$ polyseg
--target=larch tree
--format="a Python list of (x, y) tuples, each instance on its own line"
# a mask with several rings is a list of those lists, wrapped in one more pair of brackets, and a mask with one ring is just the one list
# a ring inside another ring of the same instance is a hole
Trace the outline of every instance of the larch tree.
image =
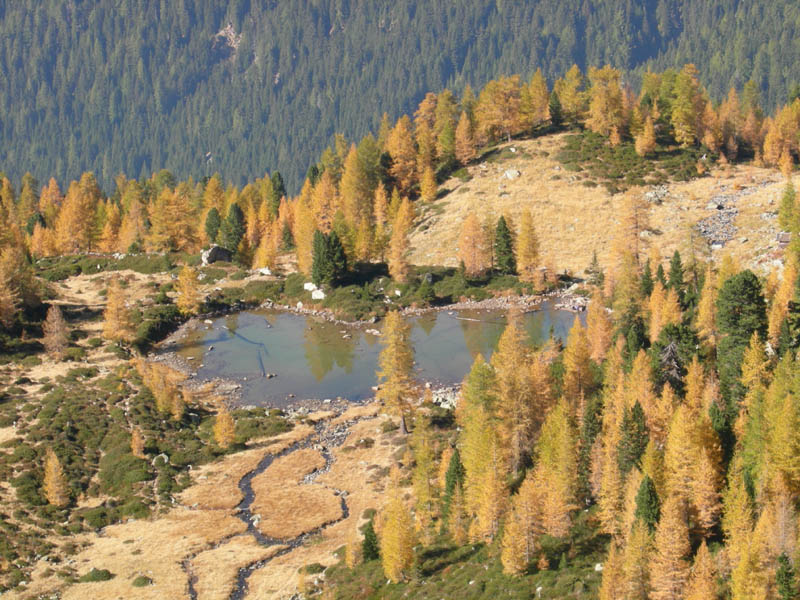
[(590, 84), (589, 95), (590, 99), (589, 106), (589, 112), (586, 124), (589, 129), (604, 136), (610, 136), (614, 131), (620, 132), (624, 126), (623, 98), (620, 83), (621, 73), (607, 64), (604, 68), (590, 67), (588, 73)]
[(384, 574), (394, 583), (398, 583), (404, 580), (414, 561), (414, 537), (412, 517), (403, 499), (399, 484), (399, 474), (395, 467), (391, 475), (391, 482), (387, 492), (388, 502), (384, 510), (383, 521), (380, 536), (380, 553)]
[(699, 547), (695, 556), (691, 573), (686, 590), (686, 600), (717, 600), (715, 566), (705, 541), (705, 539)]
[(576, 318), (568, 335), (567, 342), (563, 355), (564, 371), (564, 393), (569, 402), (575, 405), (591, 390), (593, 382), (593, 376), (591, 368), (590, 348), (585, 329), (578, 318)]
[(292, 229), (296, 250), (298, 265), (298, 269), (306, 275), (310, 275), (313, 261), (313, 241), (314, 233), (317, 229), (317, 225), (310, 202), (311, 191), (310, 187), (304, 186), (305, 195), (301, 190), (301, 195), (294, 202), (294, 225)]
[(389, 135), (386, 145), (386, 149), (392, 158), (391, 174), (397, 181), (402, 191), (408, 194), (417, 180), (417, 152), (412, 131), (412, 125), (409, 116), (405, 115), (399, 119)]
[(652, 589), (650, 597), (654, 600), (682, 600), (689, 572), (689, 566), (687, 560), (690, 553), (690, 545), (685, 506), (682, 499), (677, 496), (672, 496), (667, 499), (662, 508), (660, 520), (655, 532), (654, 545), (655, 550), (651, 563), (651, 581)]
[(131, 445), (130, 443), (131, 453), (136, 457), (142, 459), (146, 457), (144, 450), (145, 444), (143, 435), (140, 429), (137, 427), (133, 429), (131, 436)]
[(704, 106), (703, 93), (697, 77), (698, 72), (694, 64), (686, 64), (679, 73), (675, 81), (673, 93), (671, 123), (673, 128), (676, 141), (684, 146), (694, 145), (700, 131), (700, 120)]
[(609, 315), (604, 305), (604, 299), (601, 291), (597, 290), (593, 295), (587, 311), (587, 335), (590, 351), (590, 356), (598, 365), (602, 362), (611, 344), (613, 332), (613, 324)]
[(532, 282), (536, 281), (537, 268), (540, 266), (539, 249), (539, 241), (535, 230), (531, 213), (526, 209), (522, 214), (520, 221), (520, 230), (517, 239), (516, 261), (520, 280), (526, 282)]
[(610, 545), (609, 553), (603, 566), (601, 582), (598, 596), (599, 600), (618, 600), (625, 597), (625, 579), (623, 567), (623, 554), (617, 549), (616, 544), (612, 541)]
[(484, 233), (482, 226), (474, 212), (470, 212), (463, 223), (459, 239), (458, 248), (458, 257), (464, 266), (465, 274), (469, 277), (478, 277), (485, 273), (489, 267), (488, 250)]
[(501, 556), (501, 560), (503, 567), (503, 572), (509, 575), (519, 575), (525, 572), (528, 566), (528, 562), (525, 557), (526, 545), (525, 534), (521, 520), (522, 520), (515, 509), (507, 515), (504, 526), (503, 532)]
[(60, 461), (52, 448), (48, 447), (45, 456), (43, 486), (44, 495), (49, 504), (58, 507), (66, 506), (69, 502), (70, 497), (67, 479)]
[(475, 158), (476, 154), (475, 143), (473, 135), (472, 124), (466, 112), (462, 112), (457, 125), (455, 133), (455, 157), (461, 164), (465, 165)]
[(60, 309), (57, 305), (51, 305), (47, 313), (46, 319), (43, 324), (43, 344), (48, 355), (55, 360), (59, 360), (63, 359), (68, 343), (69, 330)]
[(582, 120), (584, 115), (586, 102), (583, 88), (584, 84), (584, 78), (578, 66), (574, 64), (565, 74), (564, 77), (556, 81), (554, 89), (562, 109), (562, 113), (565, 120), (572, 124), (576, 124)]
[(505, 136), (507, 142), (511, 142), (511, 136), (519, 133), (521, 124), (520, 106), (521, 102), (520, 80), (518, 74), (489, 81), (484, 87), (479, 95), (475, 113), (480, 131), (490, 139), (498, 139)]
[(12, 283), (11, 276), (0, 269), (0, 326), (9, 331), (14, 324), (20, 303), (20, 298), (16, 288)]
[(377, 375), (379, 383), (379, 389), (376, 395), (377, 399), (383, 401), (392, 412), (401, 418), (402, 433), (407, 434), (406, 419), (412, 411), (410, 399), (413, 384), (412, 371), (414, 362), (413, 351), (410, 340), (410, 327), (399, 311), (390, 311), (385, 318), (381, 339), (383, 347), (378, 359), (378, 368)]
[(94, 224), (94, 213), (101, 196), (101, 191), (92, 173), (84, 173), (78, 182), (72, 182), (59, 212), (55, 226), (56, 234), (56, 243), (61, 253), (69, 254), (87, 250), (91, 250), (95, 237)]
[(473, 540), (493, 541), (499, 531), (502, 518), (507, 507), (508, 494), (505, 482), (505, 475), (508, 471), (508, 463), (505, 451), (500, 445), (496, 436), (492, 436), (485, 451), (485, 468), (479, 484), (479, 500), (475, 518), (470, 534)]
[(198, 288), (197, 272), (194, 268), (187, 265), (183, 267), (179, 275), (178, 280), (177, 291), (178, 295), (176, 303), (181, 313), (185, 315), (194, 315), (198, 313), (203, 302), (202, 297)]
[(425, 202), (431, 202), (436, 199), (438, 192), (438, 187), (435, 173), (432, 166), (426, 166), (422, 173), (420, 183), (420, 199)]
[(221, 448), (226, 449), (230, 447), (235, 441), (235, 420), (224, 402), (220, 400), (218, 409), (213, 428), (214, 438), (216, 442)]
[(537, 461), (534, 473), (534, 478), (542, 489), (542, 527), (547, 534), (556, 537), (566, 537), (571, 525), (571, 512), (577, 508), (576, 498), (577, 484), (577, 435), (567, 403), (562, 398), (546, 417), (536, 448)]
[(523, 125), (527, 130), (533, 130), (550, 119), (549, 103), (550, 99), (550, 94), (548, 89), (546, 80), (540, 68), (538, 68), (532, 77), (530, 82), (522, 87), (521, 94), (520, 112)]
[(409, 242), (408, 237), (413, 221), (412, 209), (408, 199), (404, 198), (401, 203), (393, 222), (390, 242), (388, 259), (390, 276), (396, 281), (404, 284), (408, 279), (410, 275), (410, 267), (407, 256), (409, 249)]
[(529, 370), (529, 353), (525, 340), (525, 333), (516, 317), (512, 315), (499, 341), (491, 360), (495, 375), (498, 397), (504, 400), (497, 405), (497, 415), (500, 425), (499, 436), (505, 449), (508, 453), (512, 472), (517, 472), (522, 466), (532, 439), (533, 412), (531, 384)]
[(112, 281), (108, 288), (106, 307), (104, 313), (103, 336), (108, 340), (120, 342), (129, 342), (135, 337), (135, 331), (130, 310), (127, 306), (126, 299), (126, 295), (120, 283), (119, 278), (115, 277)]
[(426, 413), (418, 412), (414, 420), (414, 429), (411, 435), (410, 445), (413, 451), (414, 467), (412, 478), (416, 506), (415, 511), (416, 520), (421, 529), (428, 530), (433, 522), (434, 510), (434, 501), (438, 493), (436, 483), (436, 472), (434, 458), (434, 451), (432, 434), (430, 426), (430, 418)]
[(645, 600), (649, 599), (650, 561), (653, 541), (648, 526), (638, 520), (633, 525), (624, 550), (622, 569), (624, 577), (625, 600)]
[(716, 306), (717, 292), (716, 279), (709, 264), (706, 271), (702, 290), (697, 310), (696, 323), (698, 334), (701, 339), (707, 347), (713, 349), (716, 345)]
[(635, 138), (635, 151), (640, 156), (645, 157), (653, 153), (656, 147), (656, 136), (655, 129), (652, 117), (648, 115), (645, 120), (642, 130)]

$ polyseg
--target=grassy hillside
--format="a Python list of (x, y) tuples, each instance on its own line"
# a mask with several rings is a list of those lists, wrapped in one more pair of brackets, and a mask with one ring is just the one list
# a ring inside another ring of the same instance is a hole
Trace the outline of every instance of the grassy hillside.
[(574, 150), (588, 134), (563, 133), (500, 145), (444, 183), (438, 201), (422, 209), (419, 223), (411, 238), (413, 264), (458, 266), (457, 247), (462, 222), (470, 211), (494, 222), (500, 215), (509, 214), (516, 222), (524, 209), (532, 211), (544, 261), (581, 277), (596, 251), (601, 264), (607, 264), (615, 226), (624, 194), (647, 194), (660, 200), (650, 203), (650, 229), (643, 238), (647, 246), (654, 247), (666, 259), (677, 249), (683, 251), (687, 242), (689, 228), (719, 213), (715, 199), (735, 204), (739, 214), (734, 218), (735, 235), (721, 247), (713, 246), (707, 239), (703, 245), (717, 260), (727, 252), (759, 270), (768, 268), (777, 256), (777, 221), (775, 217), (785, 180), (775, 171), (747, 165), (716, 166), (701, 176), (697, 173), (693, 154), (671, 155), (667, 152), (645, 161), (623, 147), (613, 152), (607, 145), (601, 150), (583, 153)]

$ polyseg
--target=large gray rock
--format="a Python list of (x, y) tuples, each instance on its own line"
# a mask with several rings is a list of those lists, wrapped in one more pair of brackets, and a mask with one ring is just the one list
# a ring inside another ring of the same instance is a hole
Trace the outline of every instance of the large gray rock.
[(233, 259), (233, 253), (227, 249), (219, 246), (214, 245), (210, 248), (202, 252), (201, 256), (202, 264), (207, 265), (220, 261), (229, 262)]

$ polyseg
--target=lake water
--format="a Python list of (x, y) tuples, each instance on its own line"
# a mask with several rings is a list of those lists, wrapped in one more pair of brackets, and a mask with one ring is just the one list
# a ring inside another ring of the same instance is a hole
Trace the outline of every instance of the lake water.
[[(376, 378), (377, 359), (381, 348), (378, 336), (363, 330), (333, 324), (311, 317), (282, 312), (258, 310), (242, 312), (221, 317), (193, 332), (178, 345), (177, 353), (189, 360), (201, 380), (220, 377), (237, 381), (242, 385), (242, 404), (284, 406), (293, 399), (321, 399), (342, 397), (353, 401), (372, 397)], [(489, 359), (507, 323), (507, 314), (499, 311), (464, 310), (456, 312), (441, 311), (410, 318), (417, 379), (438, 384), (452, 384), (462, 381), (478, 352)], [(523, 323), (532, 343), (539, 346), (551, 334), (564, 340), (578, 314), (556, 309), (544, 302), (539, 310), (523, 315)], [(269, 373), (277, 374), (275, 378), (266, 378)], [(380, 322), (374, 328), (380, 330)]]

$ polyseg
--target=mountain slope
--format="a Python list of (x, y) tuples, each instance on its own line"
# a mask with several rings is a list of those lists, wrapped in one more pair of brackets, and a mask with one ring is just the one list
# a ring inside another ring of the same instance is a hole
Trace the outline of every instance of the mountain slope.
[(605, 0), (567, 0), (563, 2), (482, 2), (315, 0), (270, 3), (181, 0), (166, 3), (153, 0), (47, 1), (23, 0), (0, 7), (0, 105), (4, 117), (0, 121), (0, 168), (16, 182), (26, 170), (41, 179), (55, 175), (62, 183), (92, 169), (106, 189), (120, 171), (137, 178), (166, 167), (181, 178), (221, 172), (226, 180), (241, 183), (278, 168), (295, 192), (308, 165), (339, 131), (353, 139), (375, 129), (384, 110), (393, 118), (414, 108), (425, 92), (449, 86), (459, 92), (468, 82), (475, 88), (501, 73), (529, 74), (540, 65), (551, 81), (575, 62), (582, 67), (608, 63), (630, 71), (633, 79), (648, 66), (678, 66), (685, 61), (697, 62), (704, 83), (715, 98), (753, 78), (761, 87), (767, 109), (785, 100), (787, 91), (800, 77), (800, 66), (794, 60), (800, 26), (800, 8), (787, 0), (748, 3), (659, 0), (612, 2)]

